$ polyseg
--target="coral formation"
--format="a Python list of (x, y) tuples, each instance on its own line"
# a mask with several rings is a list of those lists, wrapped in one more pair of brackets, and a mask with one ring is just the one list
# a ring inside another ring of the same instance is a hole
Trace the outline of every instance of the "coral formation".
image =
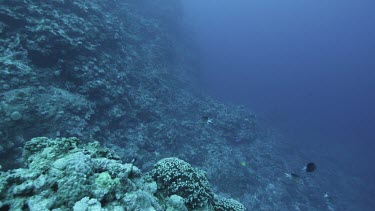
[[(37, 137), (25, 143), (23, 158), (27, 164), (27, 168), (22, 168), (0, 173), (0, 209), (25, 210), (49, 210), (53, 209), (66, 210), (160, 210), (187, 210), (186, 206), (191, 208), (198, 207), (205, 207), (212, 202), (212, 194), (207, 179), (201, 172), (193, 168), (185, 162), (175, 158), (165, 159), (157, 163), (152, 173), (158, 182), (146, 180), (147, 176), (143, 176), (138, 168), (131, 164), (123, 164), (109, 149), (100, 147), (98, 142), (83, 144), (78, 138), (63, 138), (51, 139), (44, 137)], [(168, 182), (172, 186), (165, 186)], [(163, 185), (156, 188), (156, 184)], [(172, 192), (180, 195), (171, 195)], [(177, 168), (181, 172), (176, 172)]]
[(210, 187), (205, 173), (199, 170), (194, 168), (189, 164), (184, 161), (177, 158), (165, 158), (156, 163), (151, 173), (151, 177), (157, 181), (159, 191), (162, 196), (166, 197), (166, 196), (170, 197), (176, 195), (183, 197), (186, 205), (190, 208), (204, 208), (208, 209), (212, 203), (213, 199), (213, 194)]
[(245, 210), (245, 208), (242, 204), (235, 200), (231, 199), (224, 198), (219, 196), (215, 195), (214, 200), (214, 210), (217, 211), (241, 211)]

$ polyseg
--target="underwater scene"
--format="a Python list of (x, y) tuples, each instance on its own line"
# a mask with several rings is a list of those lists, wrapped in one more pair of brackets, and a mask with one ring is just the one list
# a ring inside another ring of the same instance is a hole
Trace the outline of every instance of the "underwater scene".
[(375, 209), (375, 112), (375, 3), (368, 0), (357, 1), (257, 0), (47, 0), (0, 0), (0, 211), (189, 211), (240, 211), (249, 210), (272, 211), (370, 211)]

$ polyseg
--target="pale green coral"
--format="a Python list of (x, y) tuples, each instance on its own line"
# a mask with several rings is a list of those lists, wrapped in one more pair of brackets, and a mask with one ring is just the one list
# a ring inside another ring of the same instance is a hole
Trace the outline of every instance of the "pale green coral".
[(103, 172), (98, 175), (99, 176), (95, 179), (95, 183), (101, 188), (108, 190), (108, 191), (112, 189), (117, 185), (120, 185), (120, 181), (119, 178), (112, 179), (109, 173), (107, 172)]

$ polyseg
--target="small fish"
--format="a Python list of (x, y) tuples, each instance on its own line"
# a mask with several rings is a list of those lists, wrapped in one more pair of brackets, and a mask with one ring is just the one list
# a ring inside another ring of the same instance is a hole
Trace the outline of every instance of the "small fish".
[[(304, 167), (303, 165), (302, 171), (305, 172), (312, 172), (316, 170), (316, 166), (315, 163), (311, 163), (313, 162), (309, 163), (307, 163)], [(298, 180), (302, 178), (301, 177), (299, 174), (293, 173), (285, 173), (285, 176), (290, 179)]]
[(303, 167), (303, 171), (308, 172), (312, 172), (316, 170), (316, 164), (311, 162), (309, 163), (308, 163)]
[(328, 194), (328, 192), (323, 195), (323, 196), (326, 202), (329, 203), (333, 200), (332, 199), (331, 195)]
[(290, 179), (300, 179), (300, 176), (298, 174), (292, 173), (285, 173), (285, 176)]
[(209, 118), (208, 116), (202, 116), (202, 120), (205, 122), (207, 122)]
[(213, 121), (213, 119), (212, 119), (207, 116), (202, 116), (202, 120), (207, 124), (211, 124)]
[(131, 164), (134, 164), (137, 160), (138, 159), (134, 158), (131, 160)]

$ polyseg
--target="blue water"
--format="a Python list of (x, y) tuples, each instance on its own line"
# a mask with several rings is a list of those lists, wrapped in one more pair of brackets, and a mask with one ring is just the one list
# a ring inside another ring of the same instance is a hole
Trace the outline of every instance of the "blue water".
[[(343, 172), (350, 177), (359, 178), (361, 184), (365, 186), (375, 183), (375, 152), (375, 11), (375, 2), (367, 0), (356, 1), (352, 0), (331, 1), (311, 0), (238, 0), (234, 1), (216, 0), (190, 0), (184, 2), (187, 24), (194, 28), (194, 34), (200, 53), (202, 71), (200, 85), (209, 93), (224, 101), (245, 105), (258, 113), (270, 126), (279, 130), (294, 147), (319, 164), (321, 168), (338, 168), (330, 170)], [(364, 193), (363, 198), (371, 197)]]

